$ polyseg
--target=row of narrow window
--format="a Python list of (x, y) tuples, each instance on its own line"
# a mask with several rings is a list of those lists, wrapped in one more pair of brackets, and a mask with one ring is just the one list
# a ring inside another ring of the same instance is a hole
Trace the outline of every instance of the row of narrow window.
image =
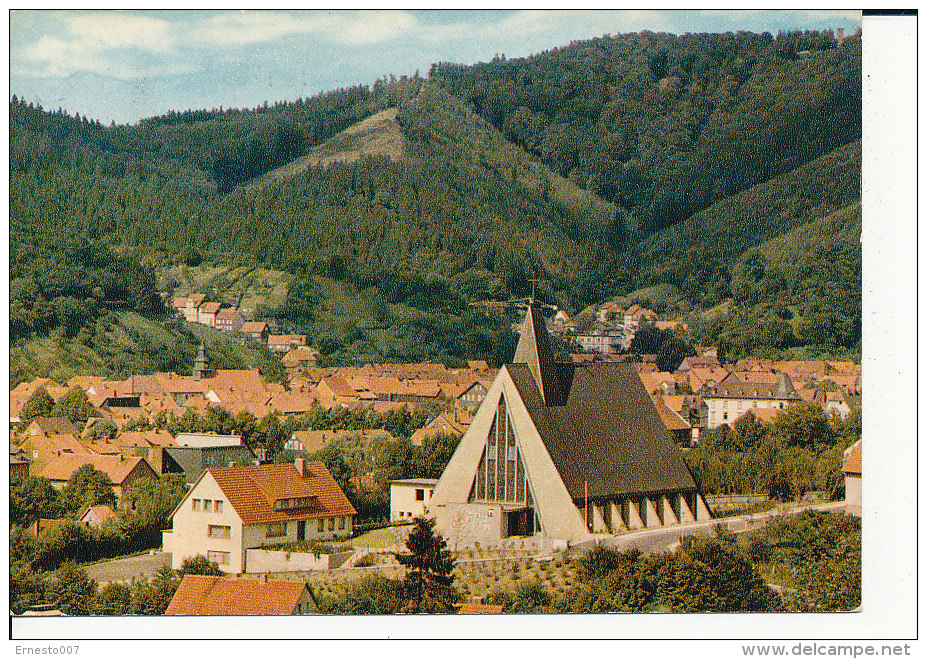
[(523, 503), (529, 506), (533, 503), (525, 470), (507, 408), (505, 398), (501, 397), (499, 402), (497, 413), (492, 423), (470, 496), (470, 501), (488, 501), (510, 503)]
[(223, 500), (198, 499), (194, 498), (192, 501), (192, 510), (196, 511), (213, 512), (211, 511), (219, 512), (223, 512), (224, 503)]

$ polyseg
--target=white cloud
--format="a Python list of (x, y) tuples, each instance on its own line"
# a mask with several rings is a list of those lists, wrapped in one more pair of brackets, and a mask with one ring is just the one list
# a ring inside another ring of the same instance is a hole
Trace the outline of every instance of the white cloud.
[(367, 45), (397, 39), (419, 27), (417, 19), (409, 13), (402, 11), (363, 11), (348, 13), (318, 12), (306, 15), (287, 12), (245, 12), (223, 13), (192, 23), (184, 27), (190, 42), (197, 41), (213, 46), (236, 46), (270, 42), (284, 37), (296, 35), (313, 35), (328, 41), (349, 45)]
[(57, 36), (46, 34), (11, 56), (19, 69), (41, 77), (66, 77), (77, 73), (88, 72), (121, 79), (133, 79), (158, 75), (167, 75), (188, 72), (195, 68), (188, 62), (180, 62), (171, 57), (177, 45), (173, 26), (166, 20), (113, 12), (78, 13), (62, 13), (64, 34)]
[(156, 53), (168, 53), (173, 51), (175, 41), (172, 26), (168, 21), (155, 18), (118, 13), (102, 12), (101, 13), (81, 14), (68, 18), (69, 29), (74, 39), (79, 42), (92, 44), (102, 49), (125, 48), (135, 48)]

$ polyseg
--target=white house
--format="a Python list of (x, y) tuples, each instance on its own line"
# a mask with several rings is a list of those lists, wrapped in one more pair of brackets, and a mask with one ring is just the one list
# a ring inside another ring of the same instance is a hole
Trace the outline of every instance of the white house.
[(227, 573), (247, 573), (247, 549), (270, 546), (303, 540), (329, 541), (351, 536), (356, 511), (323, 463), (296, 459), (294, 463), (231, 467), (210, 469), (203, 473), (171, 515), (173, 529), (164, 532), (164, 551), (172, 553), (172, 568), (179, 569), (186, 558), (204, 555)]
[(731, 425), (742, 415), (752, 409), (766, 409), (783, 410), (802, 399), (796, 392), (790, 378), (787, 373), (779, 372), (775, 383), (761, 382), (742, 382), (732, 374), (713, 387), (704, 387), (701, 393), (703, 400), (708, 408), (707, 428), (712, 429), (725, 424)]
[(390, 514), (391, 520), (396, 521), (410, 520), (415, 517), (427, 515), (427, 507), (438, 481), (434, 479), (410, 479), (390, 481)]

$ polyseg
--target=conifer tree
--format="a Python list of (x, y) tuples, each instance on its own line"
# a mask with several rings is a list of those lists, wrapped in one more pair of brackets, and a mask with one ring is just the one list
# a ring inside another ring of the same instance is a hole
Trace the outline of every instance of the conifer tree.
[(417, 516), (406, 542), (408, 553), (395, 555), (400, 564), (406, 567), (407, 573), (405, 578), (409, 599), (404, 611), (409, 613), (438, 612), (450, 612), (458, 596), (453, 586), (455, 561), (446, 548), (446, 542), (442, 536), (434, 532), (435, 520)]

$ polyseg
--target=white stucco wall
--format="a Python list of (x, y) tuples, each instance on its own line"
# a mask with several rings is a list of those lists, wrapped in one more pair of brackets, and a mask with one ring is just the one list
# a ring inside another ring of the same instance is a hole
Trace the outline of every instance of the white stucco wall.
[(846, 511), (851, 514), (861, 517), (861, 509), (862, 503), (861, 499), (862, 493), (862, 487), (861, 476), (845, 474), (845, 495)]
[[(392, 483), (390, 487), (390, 516), (393, 521), (406, 521), (418, 516), (425, 516), (435, 488), (434, 485), (426, 485), (399, 483)], [(422, 490), (424, 499), (420, 501), (416, 499), (416, 490)]]
[[(741, 399), (705, 398), (704, 402), (708, 405), (708, 417), (706, 427), (710, 429), (716, 428), (724, 424), (732, 425), (742, 415), (751, 409), (771, 409), (782, 410), (787, 409), (791, 401), (764, 399)], [(728, 416), (725, 420), (724, 416), (725, 412)]]
[[(243, 571), (243, 523), (212, 476), (207, 471), (180, 505), (172, 520), (173, 528), (170, 541), (170, 549), (165, 545), (165, 551), (172, 551), (172, 569), (179, 569), (185, 558), (201, 555), (208, 556), (209, 551), (229, 552), (229, 563), (218, 565), (222, 571), (230, 573), (239, 573)], [(209, 537), (209, 525), (224, 525), (230, 527), (230, 538)], [(208, 512), (203, 510), (203, 502), (206, 498), (212, 501), (213, 510)], [(223, 512), (215, 512), (215, 501), (223, 501)], [(193, 510), (193, 500), (200, 500), (200, 510)]]
[[(294, 519), (287, 522), (286, 535), (267, 537), (267, 523), (244, 525), (241, 519), (231, 506), (213, 477), (207, 471), (181, 504), (174, 516), (172, 532), (164, 534), (164, 551), (172, 553), (172, 569), (179, 569), (185, 558), (202, 555), (209, 557), (209, 551), (229, 552), (228, 563), (218, 565), (222, 571), (236, 574), (248, 571), (245, 549), (297, 541), (297, 523)], [(325, 518), (324, 531), (318, 531), (318, 518), (308, 519), (305, 524), (305, 540), (331, 541), (350, 537), (353, 531), (353, 517), (344, 515), (344, 529), (340, 528), (339, 517), (334, 517), (334, 529), (330, 530), (329, 518)], [(209, 525), (230, 526), (229, 538), (209, 537)], [(203, 501), (212, 500), (212, 511), (203, 511)], [(223, 512), (215, 512), (215, 501), (223, 501)], [(200, 510), (193, 510), (193, 500), (200, 500)]]

